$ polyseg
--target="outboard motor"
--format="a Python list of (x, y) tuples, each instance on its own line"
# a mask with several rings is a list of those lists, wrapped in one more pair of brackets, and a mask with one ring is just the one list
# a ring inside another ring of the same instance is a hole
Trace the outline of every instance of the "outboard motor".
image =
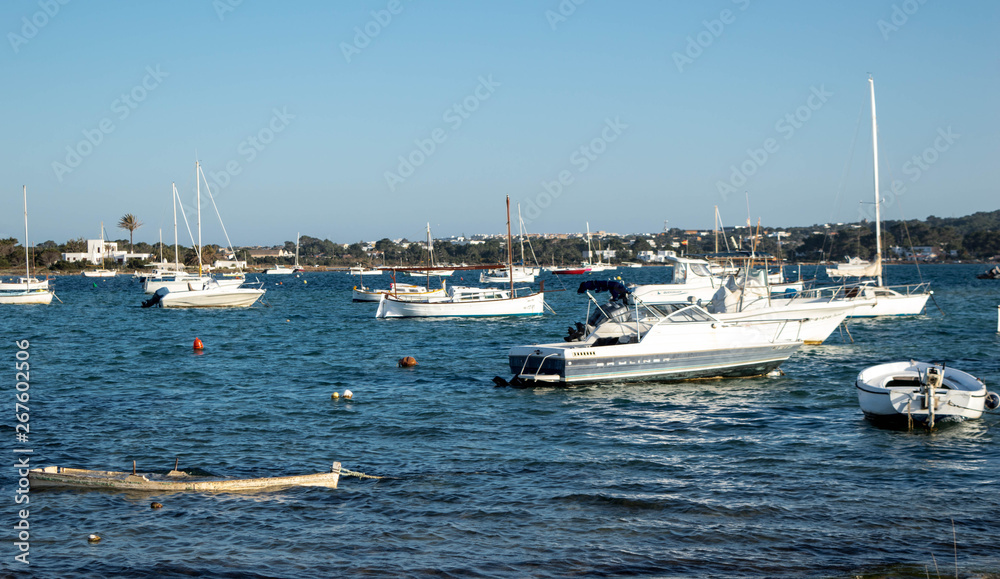
[(149, 299), (142, 302), (141, 307), (146, 308), (152, 307), (158, 304), (164, 295), (170, 292), (168, 288), (164, 287), (157, 290)]

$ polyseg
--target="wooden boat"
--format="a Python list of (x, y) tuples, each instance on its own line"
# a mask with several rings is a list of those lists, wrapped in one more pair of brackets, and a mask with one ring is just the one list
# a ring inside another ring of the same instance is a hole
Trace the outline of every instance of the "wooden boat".
[(947, 417), (976, 419), (981, 417), (985, 409), (993, 410), (1000, 406), (1000, 396), (988, 391), (984, 383), (974, 376), (962, 371), (942, 365), (911, 360), (907, 362), (896, 362), (877, 365), (866, 369), (859, 373), (856, 382), (859, 404), (866, 417), (873, 420), (898, 419), (918, 421), (933, 427), (936, 419)]
[(150, 491), (185, 491), (208, 492), (248, 491), (291, 486), (315, 486), (336, 489), (339, 480), (341, 463), (333, 462), (330, 472), (304, 475), (243, 479), (222, 479), (192, 476), (175, 469), (164, 475), (81, 469), (50, 466), (28, 470), (28, 477), (32, 487), (51, 487)]

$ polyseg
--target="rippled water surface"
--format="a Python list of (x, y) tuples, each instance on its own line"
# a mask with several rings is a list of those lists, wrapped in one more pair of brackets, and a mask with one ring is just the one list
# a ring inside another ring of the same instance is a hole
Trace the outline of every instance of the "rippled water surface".
[[(508, 376), (506, 352), (511, 345), (560, 340), (571, 323), (584, 317), (587, 302), (573, 291), (548, 294), (556, 313), (530, 319), (374, 320), (375, 304), (351, 304), (352, 279), (343, 273), (313, 273), (267, 281), (269, 307), (225, 311), (141, 309), (142, 291), (132, 279), (59, 278), (60, 305), (0, 308), (4, 381), (4, 448), (14, 450), (14, 339), (30, 339), (30, 442), (32, 464), (102, 469), (167, 471), (179, 457), (181, 468), (234, 477), (290, 475), (324, 471), (336, 460), (350, 470), (391, 477), (379, 480), (344, 477), (338, 489), (303, 488), (248, 494), (143, 494), (32, 490), (30, 496), (30, 567), (14, 561), (16, 470), (4, 468), (1, 500), (6, 540), (0, 566), (8, 576), (217, 576), (246, 577), (421, 576), (483, 577), (676, 576), (752, 577), (954, 576), (956, 562), (961, 577), (1000, 577), (1000, 415), (913, 433), (879, 428), (863, 420), (852, 381), (864, 366), (899, 359), (944, 360), (1000, 388), (997, 323), (1000, 283), (973, 279), (982, 266), (934, 266), (921, 269), (936, 291), (925, 317), (851, 321), (848, 334), (834, 334), (824, 346), (804, 347), (784, 364), (785, 377), (672, 384), (651, 382), (517, 390), (492, 386), (494, 375)], [(663, 280), (665, 269), (620, 270), (628, 282)], [(893, 282), (916, 280), (914, 267), (888, 267)], [(547, 289), (575, 286), (580, 278), (547, 278)], [(419, 360), (415, 369), (395, 367), (406, 354)], [(195, 336), (206, 344), (202, 355), (190, 348)], [(347, 388), (355, 392), (352, 400), (330, 398)], [(90, 532), (103, 537), (97, 545), (86, 542)]]

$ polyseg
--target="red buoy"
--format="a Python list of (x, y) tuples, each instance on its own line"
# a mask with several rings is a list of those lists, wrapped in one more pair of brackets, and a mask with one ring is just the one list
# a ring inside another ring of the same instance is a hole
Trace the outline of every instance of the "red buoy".
[(203, 343), (202, 343), (201, 339), (196, 337), (194, 340), (193, 345), (193, 349), (196, 350), (200, 350), (204, 349)]

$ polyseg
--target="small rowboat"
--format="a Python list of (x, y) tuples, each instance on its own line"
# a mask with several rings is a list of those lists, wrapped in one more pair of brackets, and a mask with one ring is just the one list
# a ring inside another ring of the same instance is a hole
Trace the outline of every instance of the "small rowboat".
[(164, 475), (80, 469), (51, 466), (29, 470), (28, 477), (32, 487), (50, 487), (174, 492), (181, 491), (212, 492), (248, 491), (293, 486), (314, 486), (336, 489), (341, 471), (340, 462), (334, 462), (330, 472), (295, 476), (242, 479), (223, 479), (192, 476), (175, 469)]
[(873, 420), (904, 419), (925, 423), (932, 429), (936, 419), (947, 417), (975, 419), (980, 418), (986, 409), (994, 410), (1000, 405), (1000, 396), (988, 390), (982, 381), (968, 373), (942, 365), (911, 360), (907, 362), (896, 362), (877, 365), (864, 370), (857, 376), (856, 387), (860, 406), (866, 417)]

